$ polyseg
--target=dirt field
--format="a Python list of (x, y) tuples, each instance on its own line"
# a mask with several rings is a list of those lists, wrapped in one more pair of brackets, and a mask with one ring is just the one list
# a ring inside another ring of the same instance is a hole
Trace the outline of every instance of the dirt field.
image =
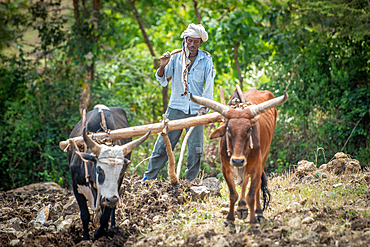
[[(258, 230), (250, 230), (248, 222), (237, 219), (234, 227), (224, 226), (225, 209), (228, 205), (228, 193), (225, 182), (220, 184), (224, 187), (219, 192), (201, 199), (194, 199), (195, 195), (189, 187), (201, 184), (200, 180), (192, 183), (181, 180), (180, 186), (174, 188), (168, 182), (150, 181), (140, 184), (138, 176), (125, 179), (120, 191), (120, 203), (116, 213), (116, 228), (109, 230), (108, 237), (103, 237), (96, 241), (82, 241), (82, 227), (77, 206), (72, 191), (64, 189), (53, 183), (36, 184), (0, 194), (0, 246), (216, 246), (220, 247), (227, 246), (370, 246), (370, 203), (369, 174), (361, 172), (354, 175), (340, 175), (317, 179), (297, 176), (290, 174), (269, 178), (269, 187), (272, 199), (268, 210), (264, 213), (266, 220)], [(44, 222), (37, 217), (42, 209), (47, 218)], [(90, 237), (96, 228), (90, 223)]]

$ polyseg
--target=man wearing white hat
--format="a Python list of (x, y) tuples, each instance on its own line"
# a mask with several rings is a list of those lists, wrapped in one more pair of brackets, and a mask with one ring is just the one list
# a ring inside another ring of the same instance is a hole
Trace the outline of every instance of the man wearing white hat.
[[(213, 99), (213, 95), (214, 79), (216, 72), (213, 67), (212, 59), (208, 53), (199, 49), (200, 45), (208, 40), (208, 35), (203, 26), (201, 25), (190, 24), (186, 30), (181, 34), (181, 38), (184, 38), (182, 52), (171, 56), (169, 52), (164, 53), (161, 57), (161, 62), (160, 67), (156, 73), (156, 78), (164, 88), (168, 83), (167, 78), (172, 76), (172, 80), (171, 95), (168, 108), (165, 114), (166, 118), (170, 120), (182, 119), (207, 113), (206, 108), (191, 101), (190, 98), (190, 93), (197, 96), (201, 96), (209, 99)], [(200, 167), (200, 162), (203, 152), (203, 126), (196, 126), (187, 141), (188, 148), (187, 163), (185, 174), (185, 179), (192, 180), (198, 176)], [(165, 165), (168, 159), (163, 138), (159, 136), (155, 144), (146, 172), (142, 181), (149, 179), (155, 179), (160, 171)], [(182, 130), (175, 130), (167, 133), (173, 149), (181, 136)]]

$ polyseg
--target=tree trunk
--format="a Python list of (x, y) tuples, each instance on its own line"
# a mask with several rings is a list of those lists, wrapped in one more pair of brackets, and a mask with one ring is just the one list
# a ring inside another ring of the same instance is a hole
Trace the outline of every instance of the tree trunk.
[(238, 59), (238, 50), (239, 42), (235, 44), (234, 45), (234, 59), (237, 70), (241, 90), (243, 90), (243, 80), (242, 80), (240, 67)]
[[(82, 116), (83, 112), (83, 111), (88, 109), (90, 103), (91, 95), (91, 88), (95, 78), (94, 77), (94, 64), (93, 59), (91, 64), (87, 66), (87, 68), (85, 72), (85, 79), (82, 88), (80, 98), (79, 107), (79, 111)], [(101, 0), (92, 0), (93, 4), (93, 8), (90, 14), (91, 15), (95, 15), (95, 20), (98, 20), (98, 17), (101, 5)], [(80, 15), (79, 4), (79, 0), (73, 0), (74, 11), (74, 15), (77, 25), (81, 25)], [(98, 21), (94, 21), (94, 29), (97, 30), (99, 29)], [(86, 5), (85, 7), (86, 2), (87, 1), (83, 0), (82, 3), (83, 7), (86, 12)], [(97, 38), (95, 36), (94, 40), (95, 44), (97, 42)]]
[(201, 22), (201, 16), (199, 10), (197, 6), (198, 4), (196, 0), (193, 0), (193, 3), (197, 19), (197, 24), (200, 24)]
[[(144, 39), (147, 45), (154, 60), (154, 64), (156, 69), (158, 69), (160, 65), (159, 61), (156, 57), (153, 47), (144, 27), (143, 23), (137, 10), (135, 4), (135, 0), (134, 0), (130, 3), (132, 3), (133, 12), (136, 19), (142, 32)], [(163, 113), (165, 112), (167, 108), (168, 96), (168, 88), (167, 86), (162, 88), (162, 93), (163, 109)]]

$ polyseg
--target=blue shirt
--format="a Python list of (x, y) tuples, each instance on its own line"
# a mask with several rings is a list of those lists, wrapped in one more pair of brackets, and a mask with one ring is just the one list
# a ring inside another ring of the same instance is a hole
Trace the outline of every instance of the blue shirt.
[(190, 98), (190, 93), (197, 96), (201, 96), (209, 99), (213, 99), (214, 78), (217, 73), (213, 67), (212, 58), (208, 56), (205, 52), (198, 50), (198, 54), (188, 74), (187, 80), (188, 86), (188, 95), (182, 96), (184, 92), (184, 87), (182, 83), (182, 78), (181, 53), (171, 56), (169, 63), (164, 67), (164, 75), (161, 77), (158, 76), (158, 69), (155, 76), (163, 87), (168, 86), (167, 77), (172, 76), (171, 96), (169, 103), (169, 107), (175, 109), (183, 111), (185, 114), (189, 114), (189, 109), (191, 115), (197, 114), (198, 111), (202, 106), (191, 101)]

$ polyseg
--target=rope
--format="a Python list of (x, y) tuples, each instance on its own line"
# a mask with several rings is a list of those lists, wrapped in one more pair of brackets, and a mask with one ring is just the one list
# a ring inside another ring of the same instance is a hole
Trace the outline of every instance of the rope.
[(177, 170), (176, 175), (178, 179), (180, 179), (180, 175), (182, 163), (183, 158), (187, 142), (188, 139), (195, 127), (194, 126), (190, 128), (185, 137), (182, 144), (181, 149), (180, 157), (178, 161)]
[(149, 157), (148, 157), (143, 160), (137, 165), (135, 167), (133, 171), (133, 175), (134, 174), (139, 166), (145, 161), (153, 157), (151, 156)]

